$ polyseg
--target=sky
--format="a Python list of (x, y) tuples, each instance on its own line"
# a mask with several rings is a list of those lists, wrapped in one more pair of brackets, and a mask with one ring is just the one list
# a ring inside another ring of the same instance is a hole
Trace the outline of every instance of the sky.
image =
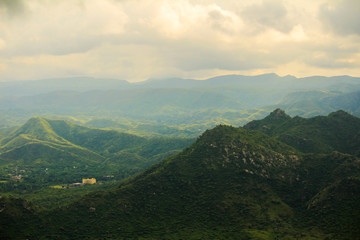
[(293, 75), (299, 77), (318, 75), (328, 76), (341, 75), (360, 76), (360, 0), (155, 0), (0, 0), (0, 81), (28, 80), (84, 76), (121, 79), (133, 82), (154, 78), (180, 77), (184, 78), (203, 79), (219, 75), (234, 74), (255, 75), (272, 72), (281, 75)]

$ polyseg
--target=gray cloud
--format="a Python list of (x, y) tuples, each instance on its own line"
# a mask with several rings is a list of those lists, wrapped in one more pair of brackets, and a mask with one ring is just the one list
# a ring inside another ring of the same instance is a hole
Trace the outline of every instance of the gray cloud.
[(233, 24), (233, 20), (231, 17), (224, 15), (221, 11), (217, 10), (213, 10), (209, 12), (209, 18), (211, 22), (212, 27), (215, 29), (228, 34), (232, 34), (232, 31), (230, 30), (228, 26)]
[(291, 31), (294, 25), (288, 17), (288, 13), (286, 8), (281, 1), (276, 1), (264, 0), (261, 4), (257, 4), (251, 5), (247, 7), (240, 12), (241, 16), (247, 23), (257, 27), (260, 32), (266, 28), (272, 28), (284, 33), (287, 33)]
[(335, 3), (333, 0), (333, 4), (329, 3), (324, 4), (320, 7), (319, 12), (319, 17), (322, 21), (325, 27), (333, 31), (338, 34), (344, 35), (348, 35), (355, 34), (360, 35), (360, 0), (343, 0)]
[(11, 16), (22, 13), (25, 9), (25, 5), (23, 0), (0, 0), (0, 10), (4, 10), (6, 13), (7, 14)]

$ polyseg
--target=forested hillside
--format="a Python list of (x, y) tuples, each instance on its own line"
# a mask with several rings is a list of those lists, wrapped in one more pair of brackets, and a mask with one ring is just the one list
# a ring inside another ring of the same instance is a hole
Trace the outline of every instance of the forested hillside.
[[(359, 130), (359, 119), (343, 112), (336, 112), (320, 119), (330, 126), (319, 128), (318, 118), (296, 121), (281, 110), (276, 110), (261, 122), (250, 123), (246, 128), (258, 126), (264, 129), (270, 129), (269, 134), (258, 130), (250, 130), (222, 125), (204, 132), (198, 140), (180, 153), (154, 165), (141, 174), (124, 181), (114, 189), (90, 194), (68, 206), (45, 212), (38, 213), (35, 208), (28, 207), (30, 212), (18, 217), (18, 221), (7, 225), (9, 229), (14, 229), (18, 226), (28, 226), (18, 233), (17, 237), (22, 238), (36, 237), (42, 239), (76, 239), (99, 238), (122, 239), (300, 239), (356, 239), (359, 235), (360, 212), (359, 199), (360, 160), (355, 155), (357, 146), (343, 152), (343, 141), (335, 141), (328, 143), (329, 149), (315, 147), (311, 149), (322, 149), (320, 153), (312, 152), (297, 145), (290, 146), (273, 134), (278, 126), (292, 126), (286, 129), (281, 127), (283, 134), (291, 133), (293, 128), (306, 133), (308, 128), (317, 130), (316, 136), (337, 137), (340, 129), (330, 127), (342, 120), (343, 129), (352, 129), (345, 133), (347, 138), (355, 137)], [(0, 214), (6, 214), (11, 219), (15, 217), (5, 210)], [(3, 231), (9, 236), (14, 233), (10, 231)]]
[(244, 126), (245, 129), (262, 131), (289, 145), (294, 147), (305, 153), (328, 153), (332, 151), (338, 151), (343, 153), (347, 153), (360, 156), (360, 119), (349, 114), (341, 110), (332, 113), (327, 116), (319, 116), (307, 119), (306, 118), (298, 117), (291, 118), (283, 111), (278, 109), (262, 120), (256, 120), (249, 123)]

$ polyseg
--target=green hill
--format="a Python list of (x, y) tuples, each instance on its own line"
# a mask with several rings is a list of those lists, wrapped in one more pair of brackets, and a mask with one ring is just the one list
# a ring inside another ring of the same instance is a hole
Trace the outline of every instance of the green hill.
[(47, 120), (43, 118), (35, 117), (37, 118), (32, 118), (22, 126), (10, 133), (8, 137), (2, 140), (0, 150), (0, 159), (6, 160), (8, 163), (20, 165), (21, 164), (29, 166), (34, 164), (38, 165), (55, 166), (65, 166), (90, 163), (99, 163), (105, 158), (90, 150), (75, 144), (60, 136), (56, 133), (49, 123), (50, 120)]
[(103, 158), (125, 150), (141, 156), (148, 157), (156, 156), (157, 154), (166, 153), (167, 151), (180, 150), (190, 144), (192, 140), (176, 138), (160, 138), (148, 139), (134, 135), (119, 132), (112, 130), (104, 130), (79, 126), (70, 122), (62, 120), (53, 120), (37, 117), (31, 119), (22, 126), (10, 133), (2, 140), (0, 149), (1, 157), (5, 154), (9, 155), (10, 152), (15, 152), (24, 147), (30, 148), (34, 145), (38, 146), (41, 145), (61, 151), (72, 152), (79, 152), (79, 155), (87, 156), (90, 158), (99, 158), (100, 162)]
[[(9, 134), (9, 136), (2, 141), (0, 151), (2, 159), (7, 159), (17, 164), (24, 160), (28, 164), (34, 163), (41, 164), (47, 163), (48, 164), (61, 165), (66, 164), (66, 158), (68, 166), (77, 162), (92, 161), (96, 160), (100, 161), (104, 158), (98, 154), (80, 146), (74, 144), (57, 134), (46, 119), (37, 117), (36, 118), (32, 118), (23, 125)], [(64, 160), (65, 156), (65, 162), (58, 160)]]
[(291, 146), (292, 146), (303, 152), (310, 153), (328, 153), (332, 151), (341, 151), (339, 152), (354, 154), (360, 157), (360, 119), (353, 116), (341, 110), (330, 114), (327, 116), (320, 116), (307, 119), (299, 117), (292, 118), (286, 115), (282, 110), (278, 109), (262, 120), (255, 120), (245, 125), (244, 128), (251, 130), (259, 130), (264, 132)]

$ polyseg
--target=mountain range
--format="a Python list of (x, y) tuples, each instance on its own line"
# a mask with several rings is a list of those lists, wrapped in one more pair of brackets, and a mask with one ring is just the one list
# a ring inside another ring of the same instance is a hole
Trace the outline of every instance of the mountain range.
[(1, 198), (0, 227), (3, 238), (14, 239), (34, 238), (39, 239), (210, 239), (358, 239), (360, 220), (360, 165), (358, 139), (360, 128), (360, 119), (340, 110), (324, 117), (306, 119), (288, 116), (284, 111), (277, 109), (263, 120), (250, 122), (242, 128), (220, 125), (203, 133), (193, 144), (182, 151), (152, 166), (145, 171), (124, 181), (114, 189), (89, 194), (67, 206), (49, 211), (40, 212), (30, 203), (21, 199)]
[(302, 78), (298, 78), (290, 75), (284, 76), (279, 76), (273, 73), (254, 76), (236, 75), (224, 75), (202, 80), (175, 78), (151, 79), (142, 82), (130, 83), (124, 80), (112, 79), (107, 79), (84, 77), (48, 79), (27, 81), (4, 82), (0, 82), (0, 92), (2, 96), (28, 96), (35, 95), (57, 91), (78, 91), (83, 92), (95, 90), (120, 90), (125, 89), (168, 88), (183, 88), (188, 89), (202, 87), (212, 88), (213, 87), (233, 87), (250, 89), (269, 88), (275, 89), (310, 90), (325, 90), (349, 92), (356, 90), (360, 90), (359, 78), (347, 76), (336, 76), (332, 77), (316, 76)]
[(276, 108), (284, 109), (290, 116), (312, 117), (320, 115), (324, 116), (339, 109), (346, 111), (356, 116), (360, 116), (359, 96), (360, 86), (360, 78), (345, 76), (327, 77), (317, 76), (302, 78), (297, 78), (293, 76), (279, 76), (275, 74), (264, 74), (256, 76), (228, 75), (201, 80), (175, 78), (161, 79), (150, 79), (144, 82), (130, 83), (124, 80), (87, 78), (86, 77), (27, 81), (17, 82), (0, 82), (0, 128), (13, 128), (25, 123), (28, 119), (34, 116), (39, 116), (47, 118), (68, 120), (74, 123), (99, 128), (109, 128), (145, 136), (197, 137), (203, 132), (220, 124), (242, 126), (250, 121), (263, 118)]

